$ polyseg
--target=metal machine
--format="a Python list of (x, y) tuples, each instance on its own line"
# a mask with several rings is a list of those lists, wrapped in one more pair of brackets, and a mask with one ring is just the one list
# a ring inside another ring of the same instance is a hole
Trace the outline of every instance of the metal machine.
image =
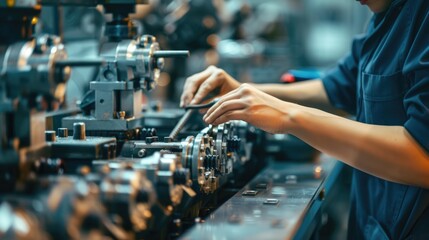
[(40, 7), (31, 1), (23, 1), (14, 6), (6, 7), (5, 2), (0, 2), (0, 20), (2, 28), (0, 32), (0, 127), (1, 144), (0, 149), (0, 170), (1, 188), (10, 189), (19, 177), (25, 177), (29, 170), (18, 171), (18, 167), (34, 161), (42, 155), (45, 150), (44, 138), (44, 130), (45, 120), (41, 111), (57, 109), (64, 97), (65, 83), (69, 76), (69, 68), (65, 67), (59, 70), (55, 67), (57, 61), (64, 60), (67, 56), (65, 50), (58, 37), (46, 35), (33, 35), (33, 28), (36, 23)]
[[(266, 205), (277, 207), (283, 211), (295, 210), (287, 228), (274, 227), (284, 236), (303, 236), (296, 225), (307, 221), (303, 214), (322, 198), (324, 177), (334, 167), (330, 161), (319, 166), (317, 171), (310, 165), (296, 172), (279, 169), (266, 169), (247, 185), (265, 164), (265, 134), (244, 122), (233, 121), (213, 127), (203, 124), (196, 110), (210, 105), (193, 105), (185, 109), (171, 109), (157, 112), (143, 111), (143, 93), (155, 88), (166, 57), (187, 57), (190, 53), (185, 50), (161, 50), (155, 38), (147, 34), (139, 36), (128, 14), (133, 12), (136, 4), (144, 4), (148, 1), (130, 0), (50, 0), (0, 1), (0, 139), (0, 239), (139, 239), (214, 238), (219, 226), (217, 220), (227, 218), (228, 231), (220, 236), (236, 237), (235, 225), (245, 222), (243, 229), (253, 228), (252, 233), (258, 232), (251, 222), (241, 220), (251, 210), (269, 214), (260, 219), (272, 220), (271, 215), (281, 215), (276, 209), (264, 210)], [(33, 30), (42, 5), (69, 5), (93, 7), (102, 4), (107, 14), (112, 14), (112, 20), (106, 23), (105, 34), (107, 41), (102, 46), (97, 60), (69, 59), (59, 37), (47, 35), (35, 35)], [(99, 66), (99, 75), (90, 84), (90, 91), (80, 104), (81, 113), (69, 117), (58, 111), (64, 96), (64, 86), (70, 74), (70, 66)], [(46, 123), (48, 116), (61, 121), (61, 126)], [(282, 192), (284, 183), (295, 191)], [(206, 218), (208, 228), (200, 228)], [(272, 227), (258, 223), (266, 230)], [(16, 30), (13, 26), (19, 26), (20, 32)]]
[[(58, 37), (45, 35), (35, 36), (32, 31), (41, 6), (32, 0), (23, 6), (6, 3), (0, 5), (1, 15), (0, 19), (7, 24), (21, 18), (22, 35), (5, 38), (0, 50), (0, 103), (1, 123), (0, 175), (1, 179), (0, 212), (0, 238), (21, 239), (35, 238), (48, 239), (89, 239), (109, 237), (115, 239), (169, 239), (179, 236), (209, 209), (225, 200), (220, 194), (220, 190), (238, 177), (241, 170), (255, 162), (250, 155), (258, 137), (255, 129), (242, 122), (232, 122), (216, 126), (194, 125), (192, 121), (193, 110), (188, 110), (174, 128), (168, 127), (169, 135), (160, 135), (145, 120), (142, 104), (143, 90), (149, 91), (155, 87), (165, 57), (188, 57), (188, 51), (161, 51), (155, 38), (149, 35), (136, 36), (135, 29), (127, 17), (140, 1), (39, 1), (41, 5), (49, 4), (94, 5), (103, 4), (107, 13), (112, 13), (114, 19), (106, 25), (107, 42), (101, 46), (100, 60), (67, 59), (67, 54)], [(99, 77), (89, 85), (92, 91), (81, 105), (82, 114), (63, 118), (63, 126), (54, 130), (46, 129), (45, 111), (58, 109), (64, 94), (64, 84), (70, 75), (70, 66), (100, 65)], [(162, 114), (156, 118), (162, 123)], [(183, 131), (189, 125), (194, 126)]]

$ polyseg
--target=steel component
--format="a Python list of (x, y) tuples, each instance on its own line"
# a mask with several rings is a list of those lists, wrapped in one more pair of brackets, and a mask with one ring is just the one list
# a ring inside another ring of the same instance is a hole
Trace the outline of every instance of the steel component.
[(54, 131), (49, 130), (51, 131), (45, 131), (45, 138), (46, 142), (54, 142), (56, 139), (56, 132)]
[[(19, 195), (6, 196), (2, 195), (0, 198), (0, 216), (2, 219), (3, 227), (5, 218), (11, 220), (15, 219), (18, 220), (15, 224), (5, 228), (0, 228), (0, 236), (10, 238), (28, 239), (32, 238), (39, 239), (81, 239), (113, 237), (116, 239), (124, 239), (128, 238), (125, 232), (120, 228), (114, 225), (109, 219), (99, 200), (98, 192), (98, 187), (94, 184), (88, 183), (80, 179), (73, 177), (49, 177), (45, 178), (40, 178), (26, 186), (26, 190)], [(7, 218), (12, 216), (16, 218)], [(35, 190), (38, 194), (34, 194)]]
[(90, 88), (95, 91), (95, 110), (93, 115), (89, 116), (80, 116), (63, 118), (63, 127), (70, 128), (74, 122), (85, 122), (90, 135), (94, 131), (129, 131), (138, 128), (144, 127), (143, 121), (142, 105), (143, 89), (148, 91), (154, 88), (157, 82), (162, 66), (161, 56), (182, 56), (188, 51), (169, 51), (165, 52), (160, 49), (155, 37), (148, 35), (144, 35), (136, 40), (131, 40), (111, 41), (104, 44), (101, 48), (100, 57), (105, 60), (100, 68), (99, 79), (90, 83)]
[(47, 94), (61, 101), (64, 99), (65, 83), (70, 78), (70, 68), (66, 67), (59, 71), (55, 66), (57, 60), (63, 60), (67, 58), (67, 54), (59, 38), (51, 35), (41, 35), (35, 37), (29, 41), (23, 41), (15, 43), (9, 46), (6, 51), (0, 54), (3, 55), (3, 62), (0, 66), (0, 71), (2, 74), (2, 81), (6, 82), (8, 90), (7, 97), (11, 99), (24, 96), (31, 96), (31, 94), (42, 95)]
[(147, 178), (145, 170), (134, 170), (123, 168), (114, 169), (100, 182), (101, 197), (102, 201), (106, 206), (110, 214), (116, 215), (117, 223), (129, 232), (137, 235), (149, 228), (149, 221), (153, 217), (151, 210), (155, 203), (157, 198), (156, 192), (152, 183)]
[[(330, 159), (324, 159), (315, 163), (301, 163), (277, 162), (270, 165), (261, 172), (222, 206), (207, 217), (204, 225), (193, 228), (182, 236), (183, 239), (217, 238), (226, 239), (309, 239), (321, 216), (313, 213), (319, 213), (323, 207), (327, 207), (325, 200), (318, 199), (319, 194), (325, 190), (335, 191), (331, 182), (338, 181), (338, 171), (335, 160)], [(320, 177), (315, 177), (313, 173), (314, 169), (318, 164), (322, 164), (326, 172)], [(292, 185), (283, 179), (290, 175), (301, 176), (298, 182)], [(266, 185), (265, 189), (254, 189), (258, 185)]]
[(58, 137), (63, 138), (67, 138), (68, 136), (68, 129), (66, 128), (59, 128), (58, 131)]
[(189, 111), (188, 109), (179, 121), (171, 132), (168, 137), (171, 139), (176, 139), (178, 135), (188, 121), (192, 115), (194, 111), (190, 109)]
[[(48, 142), (48, 144), (50, 151), (49, 157), (54, 159), (58, 158), (63, 160), (64, 167), (63, 171), (70, 173), (77, 173), (77, 170), (83, 167), (92, 167), (92, 160), (103, 159), (111, 159), (116, 157), (117, 142), (115, 138), (109, 137), (86, 137), (85, 124), (86, 123), (78, 122), (73, 125), (73, 136), (69, 137), (68, 134), (68, 129), (64, 128), (59, 128), (59, 136)], [(55, 131), (46, 131), (51, 132), (55, 135)]]
[(214, 142), (210, 139), (208, 142), (203, 140), (208, 137), (209, 127), (207, 127), (200, 132), (195, 138), (192, 151), (192, 169), (191, 167), (192, 180), (196, 182), (199, 186), (201, 191), (207, 194), (212, 193), (216, 190), (219, 185), (218, 179), (215, 175), (215, 170), (212, 168), (207, 168), (204, 164), (204, 159), (209, 155), (214, 155)]
[(220, 187), (228, 181), (229, 176), (233, 171), (234, 166), (238, 168), (242, 167), (247, 160), (247, 156), (242, 155), (248, 150), (249, 146), (243, 146), (247, 143), (243, 142), (238, 136), (246, 137), (242, 134), (246, 134), (247, 125), (239, 126), (241, 122), (230, 122), (216, 126), (211, 126), (206, 128), (201, 131), (194, 137), (190, 136), (184, 142), (172, 142), (172, 140), (185, 125), (194, 110), (188, 110), (167, 138), (168, 142), (155, 142), (152, 137), (148, 137), (145, 142), (137, 141), (131, 141), (125, 144), (122, 156), (134, 158), (138, 157), (137, 153), (141, 150), (145, 150), (145, 156), (149, 156), (156, 151), (168, 151), (172, 153), (176, 153), (181, 152), (181, 159), (182, 165), (189, 169), (194, 188), (206, 194), (214, 193)]
[(76, 140), (85, 140), (86, 138), (85, 125), (86, 124), (82, 122), (78, 122), (73, 124), (73, 139)]
[(95, 6), (99, 4), (105, 4), (118, 5), (127, 4), (131, 5), (140, 4), (146, 4), (150, 1), (146, 0), (37, 0), (38, 3), (44, 5), (62, 5), (83, 6)]

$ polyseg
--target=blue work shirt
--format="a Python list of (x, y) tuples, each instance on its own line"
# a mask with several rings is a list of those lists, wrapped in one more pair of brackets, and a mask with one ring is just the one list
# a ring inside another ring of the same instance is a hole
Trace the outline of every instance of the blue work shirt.
[[(330, 101), (333, 105), (356, 115), (357, 121), (378, 125), (404, 126), (418, 144), (429, 153), (429, 0), (393, 0), (391, 5), (386, 12), (375, 14), (372, 18), (365, 35), (357, 38), (353, 41), (351, 53), (341, 61), (339, 65), (327, 74), (322, 80)], [(418, 187), (400, 184), (384, 180), (355, 169), (353, 174), (351, 206), (349, 224), (349, 239), (429, 239), (429, 190)]]

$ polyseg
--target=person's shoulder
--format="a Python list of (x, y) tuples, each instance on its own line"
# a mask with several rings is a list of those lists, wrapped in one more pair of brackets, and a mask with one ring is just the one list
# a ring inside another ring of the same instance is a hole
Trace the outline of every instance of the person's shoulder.
[(407, 7), (407, 11), (409, 11), (409, 14), (417, 15), (428, 16), (429, 14), (429, 1), (425, 0), (405, 0), (405, 4), (403, 4)]

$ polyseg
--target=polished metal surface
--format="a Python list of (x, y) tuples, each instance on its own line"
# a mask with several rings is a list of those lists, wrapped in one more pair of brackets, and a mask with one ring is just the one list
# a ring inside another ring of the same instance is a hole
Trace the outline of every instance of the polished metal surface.
[(117, 119), (101, 120), (97, 119), (92, 116), (86, 116), (78, 115), (76, 116), (66, 117), (62, 119), (62, 127), (70, 129), (73, 129), (73, 124), (76, 122), (82, 122), (86, 124), (86, 129), (92, 131), (124, 131), (134, 129), (138, 127), (141, 127), (143, 119), (137, 119), (133, 118), (127, 119)]
[(326, 157), (322, 157), (311, 163), (296, 163), (278, 162), (270, 164), (259, 174), (241, 190), (214, 212), (184, 235), (181, 239), (197, 239), (199, 240), (208, 239), (293, 239), (301, 226), (306, 215), (315, 200), (323, 197), (324, 187), (325, 180), (330, 174), (337, 161)]

